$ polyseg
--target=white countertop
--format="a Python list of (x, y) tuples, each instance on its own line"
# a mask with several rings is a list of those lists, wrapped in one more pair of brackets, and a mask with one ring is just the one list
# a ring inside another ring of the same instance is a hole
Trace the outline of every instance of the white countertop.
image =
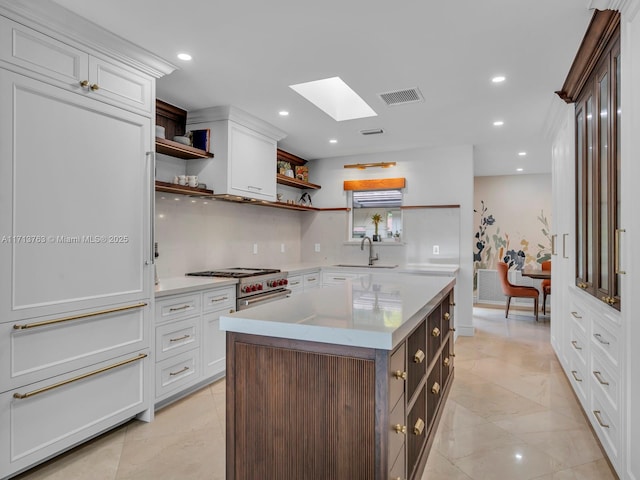
[(242, 333), (343, 345), (391, 350), (442, 300), (443, 294), (456, 282), (452, 277), (409, 275), (375, 272), (336, 286), (313, 290), (281, 300), (220, 317), (220, 329)]
[(183, 276), (179, 277), (162, 278), (155, 287), (155, 298), (176, 294), (187, 293), (204, 290), (208, 288), (212, 288), (230, 285), (234, 285), (238, 283), (237, 279), (214, 277), (195, 277)]

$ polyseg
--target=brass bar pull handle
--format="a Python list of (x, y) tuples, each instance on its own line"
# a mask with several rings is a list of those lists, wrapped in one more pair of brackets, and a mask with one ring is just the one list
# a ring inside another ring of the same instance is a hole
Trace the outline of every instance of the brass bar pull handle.
[(440, 385), (436, 382), (432, 385), (431, 391), (434, 395), (438, 395), (440, 391)]
[(22, 394), (14, 392), (13, 397), (17, 399), (24, 399), (49, 391), (92, 376), (97, 375), (116, 368), (132, 363), (147, 357), (147, 354), (140, 354), (136, 357), (122, 361), (112, 365), (68, 379), (33, 391)]
[(601, 411), (599, 410), (594, 410), (593, 412), (597, 420), (600, 425), (601, 426), (605, 428), (609, 428), (611, 427), (607, 424), (605, 424), (601, 416)]
[(451, 358), (447, 357), (443, 359), (443, 364), (445, 367), (449, 367), (450, 365), (450, 359)]
[(563, 234), (563, 253), (562, 257), (565, 259), (567, 259), (569, 258), (566, 254), (566, 237), (570, 234), (566, 233), (568, 234)]
[(407, 429), (406, 426), (400, 425), (401, 424), (397, 424), (392, 426), (393, 430), (398, 434), (406, 434)]
[(556, 242), (557, 234), (553, 234), (551, 237), (551, 254), (553, 255), (557, 255), (556, 246)]
[(607, 341), (602, 339), (602, 335), (598, 333), (594, 333), (596, 334), (593, 334), (594, 338), (595, 338), (602, 344), (606, 345), (610, 345), (610, 342)]
[(222, 301), (225, 301), (229, 299), (228, 295), (225, 295), (225, 296), (214, 298), (211, 299), (210, 303), (214, 303)]
[(169, 339), (170, 342), (175, 342), (187, 339), (188, 338), (190, 338), (190, 335), (187, 334), (181, 337), (175, 338), (173, 338)]
[(93, 312), (71, 316), (50, 320), (40, 322), (36, 322), (28, 324), (16, 324), (12, 327), (17, 330), (21, 330), (33, 328), (55, 324), (70, 321), (93, 317), (94, 316), (104, 315), (134, 309), (141, 308), (147, 306), (147, 303), (142, 302), (137, 304), (121, 307), (114, 308)]
[(413, 358), (414, 363), (421, 363), (423, 362), (425, 358), (425, 354), (422, 350), (418, 349), (414, 355)]
[(600, 384), (609, 386), (609, 382), (605, 381), (600, 371), (593, 371), (593, 373), (596, 378), (599, 382)]
[(571, 314), (574, 318), (578, 319), (582, 319), (582, 316), (578, 315), (578, 313), (574, 311), (572, 311)]
[(582, 382), (583, 380), (579, 378), (578, 379), (577, 372), (578, 371), (572, 370), (571, 372), (574, 378), (577, 382)]
[(346, 280), (346, 277), (333, 277), (334, 280)]
[(620, 234), (627, 231), (624, 229), (615, 229), (614, 263), (615, 273), (618, 274), (626, 274), (626, 272), (620, 269)]
[(435, 337), (439, 337), (441, 333), (440, 329), (438, 327), (434, 327), (434, 328), (431, 333), (432, 336)]
[(393, 372), (393, 377), (400, 380), (400, 379), (406, 381), (407, 379), (407, 372), (396, 370), (397, 371)]
[(174, 312), (184, 310), (190, 308), (191, 305), (187, 304), (184, 305), (180, 307), (170, 307), (169, 310), (170, 312)]
[(189, 370), (189, 368), (190, 367), (186, 366), (180, 370), (176, 372), (170, 372), (169, 375), (171, 376), (175, 376), (185, 372)]
[(450, 320), (450, 314), (449, 312), (445, 312), (443, 316), (444, 320)]
[(576, 350), (582, 350), (582, 347), (579, 347), (576, 340), (572, 340), (574, 341), (571, 341), (571, 343)]
[(418, 418), (413, 428), (413, 433), (418, 436), (422, 434), (424, 430), (425, 426), (425, 422), (420, 418)]

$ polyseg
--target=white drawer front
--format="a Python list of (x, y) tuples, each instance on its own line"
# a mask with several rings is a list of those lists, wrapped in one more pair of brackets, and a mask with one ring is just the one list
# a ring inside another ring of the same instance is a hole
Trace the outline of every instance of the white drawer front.
[[(146, 394), (145, 382), (148, 356), (136, 353), (123, 356), (95, 365), (18, 389), (10, 390), (0, 395), (0, 446), (0, 477), (4, 478), (9, 473), (26, 467), (56, 453), (139, 413), (150, 407)], [(69, 380), (75, 380), (24, 398), (15, 398), (14, 394), (20, 395), (29, 394)]]
[(109, 101), (109, 103), (122, 104), (147, 112), (151, 112), (152, 90), (152, 82), (151, 78), (139, 72), (134, 71), (91, 56), (89, 60), (90, 82), (99, 88), (91, 93), (99, 98)]
[(304, 274), (304, 288), (305, 290), (320, 287), (320, 274), (321, 273), (317, 272), (315, 273)]
[(203, 292), (203, 311), (207, 312), (224, 309), (235, 310), (235, 286), (225, 288), (207, 291)]
[(226, 332), (220, 330), (220, 324), (219, 319), (220, 315), (226, 313), (226, 311), (209, 313), (203, 316), (203, 327), (204, 331), (203, 338), (204, 376), (210, 377), (226, 371)]
[(589, 320), (583, 311), (578, 309), (573, 306), (572, 305), (569, 313), (571, 320), (570, 324), (572, 329), (576, 328), (582, 331), (585, 336), (587, 333), (587, 328)]
[(587, 411), (589, 419), (590, 419), (595, 431), (599, 438), (608, 455), (610, 460), (614, 466), (618, 465), (620, 450), (620, 439), (619, 418), (616, 412), (613, 412), (595, 391), (592, 391), (591, 398), (591, 409)]
[(201, 313), (201, 306), (200, 302), (201, 296), (198, 292), (198, 294), (194, 294), (178, 296), (172, 296), (156, 301), (156, 324)]
[(299, 293), (303, 291), (304, 289), (303, 276), (301, 275), (297, 275), (293, 276), (289, 276), (288, 279), (287, 277), (288, 283), (287, 289), (288, 287), (292, 292), (293, 293)]
[(323, 285), (334, 285), (341, 284), (351, 279), (358, 278), (359, 274), (352, 273), (332, 272), (322, 272), (322, 281)]
[(570, 328), (569, 334), (569, 338), (566, 340), (569, 344), (569, 350), (575, 353), (585, 366), (588, 361), (589, 348), (589, 344), (584, 333), (578, 328), (572, 327), (574, 328)]
[(156, 328), (156, 363), (177, 354), (182, 353), (199, 346), (200, 338), (200, 317), (196, 316), (174, 322), (163, 324)]
[(170, 395), (177, 390), (185, 387), (198, 381), (200, 377), (200, 349), (194, 349), (167, 359), (161, 362), (156, 364), (156, 401)]
[(613, 333), (612, 329), (606, 327), (603, 321), (595, 317), (592, 326), (592, 348), (603, 355), (616, 367), (618, 366), (619, 358), (619, 352), (621, 348), (619, 344), (618, 337)]
[[(53, 316), (40, 318), (32, 321), (28, 320), (0, 324), (0, 382), (3, 391), (76, 369), (130, 352), (149, 347), (150, 342), (147, 337), (150, 309), (146, 302), (111, 307), (97, 311), (93, 310), (76, 312), (66, 317)], [(127, 307), (133, 307), (126, 310), (84, 317), (80, 316)], [(45, 322), (63, 320), (49, 325)]]
[(591, 372), (593, 381), (592, 382), (593, 388), (599, 390), (601, 394), (600, 396), (607, 399), (610, 408), (617, 411), (619, 406), (620, 391), (619, 378), (618, 373), (607, 365), (607, 362), (602, 360), (600, 355), (592, 355), (592, 359)]
[(569, 379), (572, 386), (581, 403), (586, 410), (588, 407), (588, 400), (590, 380), (586, 366), (579, 358), (577, 354), (573, 352), (569, 352), (568, 359), (569, 357)]

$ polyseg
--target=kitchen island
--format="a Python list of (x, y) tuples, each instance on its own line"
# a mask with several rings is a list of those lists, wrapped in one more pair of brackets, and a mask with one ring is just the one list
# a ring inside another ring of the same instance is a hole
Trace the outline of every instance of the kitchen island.
[(375, 273), (365, 275), (336, 286), (315, 290), (220, 318), (220, 328), (227, 331), (227, 463), (227, 479), (271, 478), (338, 479), (412, 479), (420, 477), (453, 377), (454, 278)]

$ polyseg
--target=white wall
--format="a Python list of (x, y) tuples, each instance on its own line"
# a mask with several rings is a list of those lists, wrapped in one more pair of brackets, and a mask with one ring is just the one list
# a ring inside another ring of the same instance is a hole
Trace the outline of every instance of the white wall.
[[(405, 177), (407, 182), (404, 191), (403, 205), (460, 205), (459, 216), (459, 260), (460, 268), (457, 287), (457, 332), (463, 335), (473, 335), (472, 316), (472, 285), (473, 267), (472, 262), (473, 190), (473, 150), (471, 146), (430, 148), (313, 160), (309, 162), (310, 181), (322, 185), (322, 189), (312, 193), (313, 205), (325, 208), (347, 207), (347, 195), (343, 188), (343, 180)], [(301, 255), (303, 260), (323, 262), (361, 262), (366, 259), (366, 253), (360, 251), (359, 244), (345, 244), (348, 237), (348, 212), (319, 212), (302, 217), (302, 236)], [(428, 221), (428, 215), (420, 216), (413, 213), (402, 218), (416, 219), (421, 223), (415, 226), (403, 221), (404, 234), (401, 243), (377, 243), (374, 248), (380, 257), (379, 263), (431, 262), (430, 248), (424, 249), (419, 246), (434, 241), (425, 238), (425, 231), (438, 229), (440, 225)], [(395, 161), (398, 165), (391, 169), (371, 168), (364, 170), (344, 169), (344, 164), (376, 162)], [(320, 253), (314, 252), (315, 243), (320, 243)]]

